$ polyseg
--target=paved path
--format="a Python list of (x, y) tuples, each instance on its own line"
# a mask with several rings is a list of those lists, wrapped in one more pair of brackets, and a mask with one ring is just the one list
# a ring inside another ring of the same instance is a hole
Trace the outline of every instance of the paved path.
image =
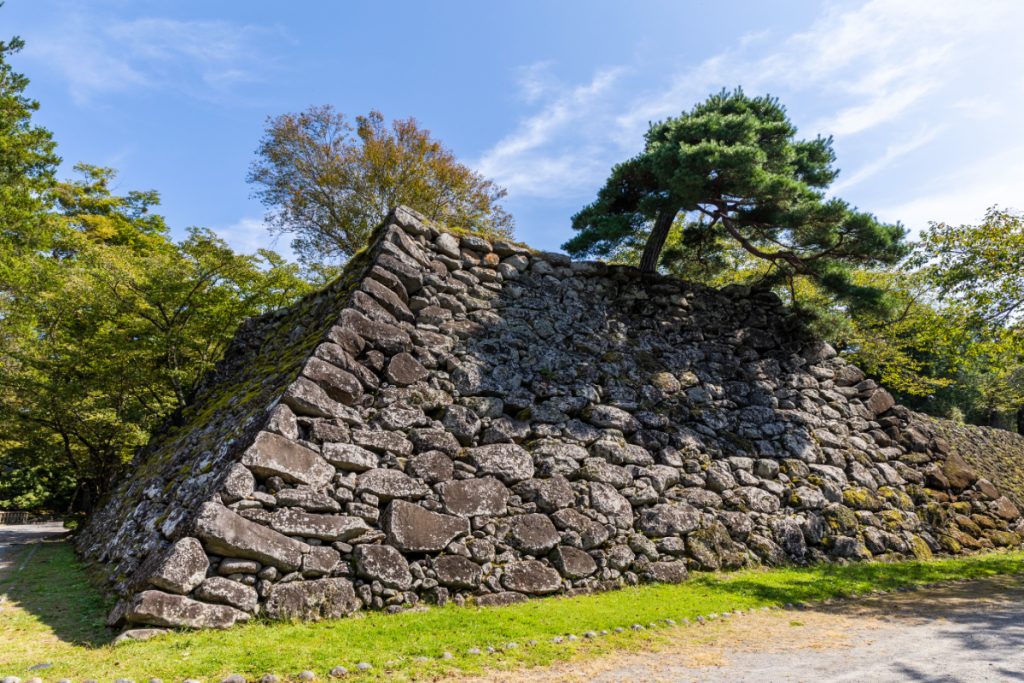
[(46, 540), (55, 539), (67, 533), (67, 531), (60, 522), (20, 525), (0, 525), (0, 577), (8, 570), (16, 570), (15, 561), (18, 546), (36, 543)]
[(686, 626), (658, 635), (647, 652), (613, 655), (551, 667), (487, 676), (490, 681), (580, 681), (606, 683), (623, 681), (820, 683), (825, 681), (953, 683), (1024, 681), (1024, 577), (1000, 577), (933, 589), (876, 597), (840, 605), (745, 615), (703, 626)]

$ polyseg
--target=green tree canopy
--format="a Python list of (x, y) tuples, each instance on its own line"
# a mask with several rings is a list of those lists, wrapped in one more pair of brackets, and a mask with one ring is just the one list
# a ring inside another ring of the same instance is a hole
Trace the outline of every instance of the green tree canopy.
[[(766, 278), (779, 282), (798, 276), (811, 277), (828, 290), (853, 302), (874, 298), (875, 290), (857, 285), (849, 276), (850, 267), (893, 264), (907, 253), (902, 226), (882, 224), (869, 214), (857, 211), (840, 199), (826, 197), (825, 192), (837, 175), (831, 139), (796, 140), (796, 130), (776, 98), (746, 96), (740, 89), (716, 94), (686, 113), (651, 126), (643, 153), (614, 167), (596, 200), (573, 217), (573, 228), (579, 232), (563, 246), (574, 255), (592, 254), (605, 256), (629, 242), (644, 241), (640, 264), (643, 272), (654, 272), (673, 224), (684, 233), (679, 244), (713, 257), (723, 243), (734, 243), (750, 255), (771, 265)], [(678, 249), (664, 256), (679, 257)]]
[(91, 508), (137, 449), (148, 441), (150, 431), (190, 401), (200, 379), (222, 355), (239, 323), (245, 318), (284, 305), (311, 288), (299, 277), (298, 268), (270, 252), (238, 255), (210, 231), (194, 228), (182, 242), (173, 242), (163, 218), (153, 211), (160, 197), (154, 192), (130, 192), (122, 197), (109, 191), (114, 171), (81, 164), (82, 179), (54, 186), (57, 212), (50, 216), (49, 250), (22, 254), (5, 315), (0, 357), (0, 469), (12, 472), (10, 477), (0, 476), (0, 505), (33, 500), (38, 504)]
[(1024, 321), (1024, 213), (991, 207), (980, 224), (955, 226), (934, 221), (922, 235), (911, 265), (920, 266), (941, 299), (962, 304), (980, 318), (997, 325), (1012, 325)]
[(267, 218), (274, 231), (294, 235), (292, 246), (301, 261), (314, 266), (345, 259), (364, 246), (369, 235), (393, 207), (404, 203), (432, 219), (453, 225), (504, 235), (511, 234), (513, 218), (498, 205), (506, 191), (457, 161), (455, 155), (412, 119), (396, 120), (388, 127), (379, 111), (356, 117), (355, 124), (329, 106), (314, 106), (302, 112), (270, 118), (247, 178), (256, 188), (255, 194), (270, 211)]
[[(10, 56), (20, 51), (25, 45), (20, 38), (14, 37), (9, 42), (0, 41), (0, 236), (3, 248), (9, 257), (11, 250), (35, 246), (46, 218), (42, 211), (45, 206), (45, 193), (53, 184), (56, 167), (60, 160), (55, 153), (55, 146), (50, 131), (32, 124), (31, 116), (39, 107), (37, 102), (25, 96), (24, 92), (29, 82), (25, 76), (14, 71), (8, 60)], [(5, 274), (0, 270), (0, 282)]]
[(191, 400), (197, 383), (221, 356), (242, 319), (287, 304), (310, 289), (295, 266), (268, 250), (252, 255), (237, 254), (209, 230), (193, 228), (182, 242), (173, 241), (163, 217), (153, 211), (160, 201), (156, 191), (112, 193), (114, 170), (81, 164), (78, 180), (57, 183), (55, 173), (59, 162), (50, 133), (31, 121), (38, 104), (23, 95), (29, 80), (13, 70), (7, 59), (24, 45), (16, 38), (0, 45), (0, 507), (87, 509), (102, 495), (137, 448), (148, 441), (150, 431)]

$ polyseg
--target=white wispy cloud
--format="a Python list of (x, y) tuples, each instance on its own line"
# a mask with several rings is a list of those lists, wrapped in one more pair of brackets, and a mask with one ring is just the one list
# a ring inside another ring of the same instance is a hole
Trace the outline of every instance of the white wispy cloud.
[(258, 47), (277, 31), (265, 27), (235, 24), (224, 21), (187, 21), (156, 17), (147, 17), (124, 21), (110, 20), (98, 13), (88, 14), (72, 10), (27, 43), (26, 57), (40, 61), (63, 77), (75, 101), (80, 104), (91, 103), (103, 95), (137, 89), (163, 88), (176, 90), (190, 96), (203, 99), (216, 99), (236, 84), (256, 81), (270, 64)]
[[(553, 90), (557, 91), (539, 112), (523, 120), (514, 132), (503, 138), (482, 156), (476, 165), (483, 174), (523, 194), (538, 196), (556, 196), (567, 187), (577, 188), (586, 183), (603, 164), (597, 149), (579, 145), (578, 133), (586, 128), (603, 96), (610, 91), (622, 74), (624, 69), (599, 70), (587, 84), (560, 89), (550, 78), (546, 65), (540, 64), (524, 70), (521, 79), (521, 87), (525, 99), (532, 101)], [(565, 139), (566, 132), (571, 133), (571, 139)], [(558, 178), (557, 186), (549, 181)]]
[[(603, 181), (611, 165), (640, 150), (648, 123), (678, 114), (715, 91), (741, 85), (751, 94), (773, 93), (782, 96), (805, 136), (834, 135), (856, 161), (849, 174), (842, 177), (836, 191), (881, 182), (897, 161), (902, 170), (931, 148), (964, 137), (971, 126), (1005, 127), (1009, 146), (1024, 149), (1024, 133), (1013, 119), (1024, 106), (1024, 85), (1016, 76), (1024, 67), (1024, 43), (1016, 35), (1024, 20), (1024, 5), (1016, 0), (978, 0), (969, 4), (952, 0), (873, 0), (830, 4), (802, 30), (787, 36), (752, 34), (727, 50), (658, 78), (649, 76), (659, 70), (631, 64), (601, 70), (583, 84), (560, 84), (551, 76), (556, 64), (524, 71), (524, 94), (538, 109), (483, 155), (478, 167), (509, 188), (511, 198), (590, 195)], [(898, 211), (907, 211), (906, 223), (917, 222), (929, 204), (937, 209), (928, 220), (942, 216), (940, 208), (951, 215), (980, 217), (985, 207), (973, 205), (997, 194), (981, 183), (960, 181), (961, 192), (952, 183), (940, 193), (926, 178), (943, 173), (942, 167), (917, 167), (916, 188), (926, 196), (888, 204), (887, 218), (899, 219)], [(979, 172), (1006, 149), (988, 142), (968, 151)], [(987, 184), (1005, 189), (1004, 202), (1021, 201), (1015, 162), (1007, 165), (1012, 181)], [(965, 165), (950, 157), (950, 165)]]
[(838, 194), (874, 176), (889, 166), (896, 160), (905, 156), (931, 142), (946, 128), (941, 125), (934, 125), (926, 128), (906, 140), (893, 143), (886, 147), (881, 156), (861, 166), (853, 173), (847, 176), (841, 175), (837, 181), (829, 188), (832, 194)]
[(1021, 209), (1024, 205), (1024, 144), (1017, 144), (992, 155), (983, 157), (932, 178), (928, 184), (928, 189), (905, 200), (878, 209), (877, 213), (883, 220), (902, 221), (914, 236), (931, 222), (943, 222), (951, 224), (978, 224), (990, 206)]
[(231, 246), (236, 252), (245, 253), (254, 253), (259, 249), (265, 248), (273, 250), (291, 260), (295, 261), (295, 256), (290, 247), (287, 236), (277, 235), (272, 235), (263, 219), (254, 217), (242, 217), (233, 224), (216, 228), (215, 232)]

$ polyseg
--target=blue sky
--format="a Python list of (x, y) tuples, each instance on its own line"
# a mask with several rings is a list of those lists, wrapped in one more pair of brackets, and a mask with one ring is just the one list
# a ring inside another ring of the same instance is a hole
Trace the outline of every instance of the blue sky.
[(519, 238), (538, 248), (554, 249), (570, 236), (569, 217), (592, 198), (612, 164), (639, 151), (648, 122), (675, 115), (722, 87), (779, 95), (804, 137), (833, 134), (842, 172), (834, 193), (883, 218), (918, 230), (930, 221), (975, 222), (993, 204), (1024, 209), (1024, 39), (1024, 3), (1014, 0), (850, 2), (688, 2), (579, 0), (499, 2), (449, 0), (433, 2), (232, 2), (93, 0), (8, 0), (0, 12), (0, 35), (21, 34), (28, 46), (13, 62), (33, 80), (29, 92), (43, 104), (36, 120), (54, 132), (67, 168), (79, 160), (119, 169), (119, 191), (156, 188), (162, 195), (164, 213), (179, 236), (187, 225), (210, 226), (243, 251), (266, 245), (286, 251), (286, 237), (272, 243), (244, 178), (267, 117), (328, 102), (350, 116), (379, 108), (388, 118), (414, 116), (469, 164), (506, 187)]

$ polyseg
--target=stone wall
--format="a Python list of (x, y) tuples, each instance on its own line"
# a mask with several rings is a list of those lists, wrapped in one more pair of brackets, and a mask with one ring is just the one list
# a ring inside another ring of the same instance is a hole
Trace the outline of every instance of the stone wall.
[(1018, 434), (995, 428), (962, 424), (918, 414), (917, 419), (920, 428), (942, 439), (948, 444), (950, 451), (959, 455), (982, 476), (990, 480), (1018, 507), (1024, 506), (1024, 437)]
[(78, 539), (82, 555), (100, 565), (121, 599), (110, 622), (199, 627), (226, 626), (259, 613), (275, 619), (336, 617), (361, 608), (397, 610), (421, 600), (504, 604), (537, 595), (607, 589), (643, 581), (682, 581), (690, 571), (827, 560), (926, 556), (1021, 544), (1022, 519), (1014, 503), (962, 459), (930, 422), (895, 405), (889, 394), (808, 334), (772, 293), (733, 287), (720, 291), (661, 277), (642, 278), (635, 269), (586, 263), (472, 235), (444, 232), (400, 208), (338, 284), (292, 308), (243, 328), (231, 353), (182, 425), (158, 436), (136, 464), (136, 471)]

